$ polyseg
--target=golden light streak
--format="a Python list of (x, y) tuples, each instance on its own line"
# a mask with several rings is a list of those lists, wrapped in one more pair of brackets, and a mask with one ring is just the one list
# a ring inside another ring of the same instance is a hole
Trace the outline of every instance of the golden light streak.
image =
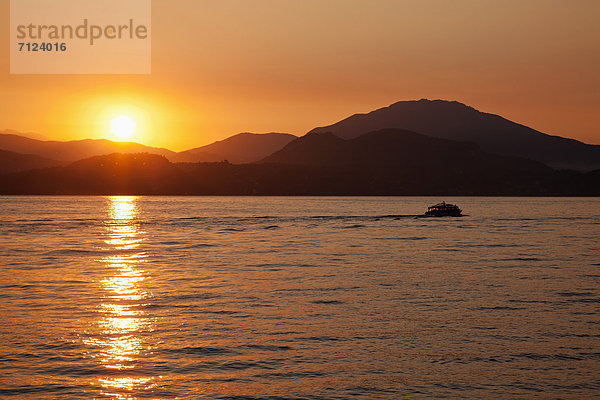
[(136, 197), (115, 196), (108, 198), (107, 219), (105, 223), (109, 238), (104, 241), (115, 254), (102, 259), (108, 273), (99, 283), (106, 294), (98, 310), (100, 315), (94, 326), (98, 333), (83, 340), (88, 345), (99, 349), (95, 357), (107, 371), (120, 371), (124, 374), (131, 370), (131, 375), (107, 376), (97, 380), (103, 389), (104, 395), (119, 399), (136, 399), (135, 392), (151, 390), (155, 385), (156, 376), (140, 377), (138, 373), (133, 374), (141, 356), (152, 348), (147, 342), (148, 333), (153, 331), (154, 320), (147, 315), (143, 308), (151, 295), (143, 286), (149, 275), (143, 268), (147, 255), (143, 252), (130, 253), (126, 251), (140, 247), (144, 240), (144, 233), (135, 221), (138, 214)]

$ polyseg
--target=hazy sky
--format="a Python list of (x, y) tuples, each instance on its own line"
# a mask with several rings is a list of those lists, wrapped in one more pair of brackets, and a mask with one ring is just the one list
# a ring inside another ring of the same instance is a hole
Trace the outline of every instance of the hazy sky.
[(130, 114), (139, 124), (139, 134), (133, 140), (178, 150), (202, 145), (242, 131), (263, 132), (275, 131), (302, 134), (316, 126), (329, 124), (357, 112), (366, 112), (398, 101), (424, 98), (456, 100), (549, 133), (600, 145), (600, 0), (504, 0), (431, 0), (154, 0), (152, 27), (152, 75), (10, 75), (8, 55), (9, 29), (9, 0), (0, 0), (0, 21), (3, 27), (0, 38), (0, 128), (37, 132), (53, 139), (110, 138), (110, 116), (116, 113)]

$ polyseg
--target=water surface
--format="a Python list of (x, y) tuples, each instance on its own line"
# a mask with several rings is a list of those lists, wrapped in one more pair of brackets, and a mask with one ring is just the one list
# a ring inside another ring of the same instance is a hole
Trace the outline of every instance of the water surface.
[(61, 398), (168, 399), (174, 398), (261, 399), (536, 398), (588, 399), (600, 396), (600, 199), (506, 198), (453, 198), (469, 215), (463, 218), (415, 219), (439, 198), (101, 197), (0, 197), (0, 397), (15, 399)]

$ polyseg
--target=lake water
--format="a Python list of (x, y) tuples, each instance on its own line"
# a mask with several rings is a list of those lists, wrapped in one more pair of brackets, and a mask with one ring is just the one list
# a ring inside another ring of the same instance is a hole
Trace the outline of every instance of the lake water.
[(0, 197), (0, 398), (21, 399), (173, 399), (387, 399), (410, 398), (587, 399), (600, 397), (600, 198), (451, 198), (469, 215), (462, 218), (414, 219), (439, 198), (117, 197)]

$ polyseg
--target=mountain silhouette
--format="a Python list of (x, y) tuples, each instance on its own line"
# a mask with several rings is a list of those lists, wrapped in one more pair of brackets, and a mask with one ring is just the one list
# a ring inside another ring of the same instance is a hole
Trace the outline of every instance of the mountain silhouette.
[(430, 137), (418, 133), (400, 129), (384, 129), (378, 131), (367, 133), (352, 139), (345, 140), (330, 133), (310, 133), (288, 144), (281, 150), (262, 160), (261, 163), (270, 163), (335, 167), (350, 167), (373, 168), (386, 167), (398, 169), (407, 168), (412, 169), (416, 175), (424, 171), (437, 170), (441, 173), (454, 172), (465, 173), (495, 170), (512, 171), (530, 171), (541, 172), (551, 170), (542, 163), (522, 158), (492, 154), (481, 151), (477, 144)]
[[(271, 163), (232, 164), (227, 162), (207, 163), (172, 163), (162, 156), (151, 154), (116, 154), (96, 156), (67, 165), (0, 175), (0, 194), (7, 195), (201, 195), (543, 195), (564, 196), (585, 195), (600, 196), (600, 172), (555, 171), (535, 162), (501, 157), (487, 161), (479, 156), (486, 155), (470, 143), (440, 143), (440, 148), (431, 154), (443, 155), (450, 148), (455, 152), (471, 153), (472, 158), (460, 164), (447, 163), (445, 159), (436, 162), (433, 155), (424, 161), (417, 157), (407, 158), (399, 164), (393, 159), (376, 161), (370, 156), (358, 163), (348, 161), (347, 150), (341, 150), (342, 156), (331, 165), (310, 165)], [(399, 134), (385, 131), (346, 141), (328, 134), (314, 134), (304, 138), (291, 147), (305, 146), (307, 142), (330, 142), (340, 149), (346, 146), (342, 142), (351, 142), (348, 148), (367, 146), (371, 140), (392, 145), (395, 138), (377, 139), (378, 135), (387, 136)], [(433, 140), (420, 135), (413, 138), (415, 143), (406, 146), (407, 153), (423, 140)], [(506, 164), (509, 160), (515, 161), (511, 167)]]
[(186, 162), (216, 162), (226, 160), (235, 164), (248, 163), (257, 161), (279, 150), (297, 137), (293, 135), (282, 133), (268, 133), (264, 134), (246, 133), (241, 133), (207, 145), (178, 153), (174, 158), (175, 161)]
[(104, 139), (89, 139), (73, 141), (51, 141), (39, 140), (13, 134), (0, 134), (0, 149), (23, 154), (30, 154), (54, 160), (61, 161), (71, 162), (98, 155), (103, 155), (115, 153), (150, 153), (162, 155), (168, 157), (173, 157), (176, 153), (166, 149), (151, 147), (131, 142), (115, 142)]
[(60, 165), (64, 163), (58, 161), (49, 159), (35, 155), (27, 154), (23, 154), (2, 150), (0, 150), (0, 174), (18, 172), (33, 169), (46, 168)]
[(366, 114), (356, 114), (332, 125), (313, 129), (310, 133), (328, 132), (345, 139), (355, 138), (365, 133), (388, 128), (404, 129), (439, 138), (473, 142), (479, 144), (482, 150), (493, 153), (527, 158), (541, 162), (557, 169), (593, 170), (600, 168), (600, 146), (586, 144), (576, 140), (548, 135), (493, 114), (484, 113), (456, 101), (432, 100), (423, 99), (418, 101), (402, 101)]
[(43, 135), (33, 132), (22, 132), (10, 129), (7, 129), (0, 131), (0, 134), (9, 134), (16, 135), (24, 137), (43, 141), (45, 140), (49, 140), (49, 138)]
[(30, 194), (34, 193), (57, 194), (129, 194), (133, 193), (144, 194), (155, 194), (178, 193), (179, 189), (185, 186), (185, 176), (175, 165), (171, 163), (163, 156), (151, 154), (126, 154), (117, 153), (109, 155), (96, 156), (72, 163), (66, 166), (26, 171), (18, 173), (5, 175), (0, 177), (5, 179), (0, 187), (4, 187), (4, 192), (10, 194), (17, 193)]
[(90, 139), (74, 141), (55, 141), (39, 140), (16, 134), (12, 131), (4, 131), (12, 133), (0, 133), (0, 149), (17, 153), (35, 155), (50, 159), (67, 162), (71, 162), (99, 155), (106, 155), (114, 153), (145, 153), (161, 155), (173, 162), (215, 162), (227, 160), (233, 163), (247, 163), (259, 160), (280, 149), (292, 140), (297, 139), (295, 135), (280, 133), (256, 134), (252, 133), (241, 133), (211, 144), (178, 153), (167, 149), (147, 146), (131, 142), (115, 142), (104, 139)]

